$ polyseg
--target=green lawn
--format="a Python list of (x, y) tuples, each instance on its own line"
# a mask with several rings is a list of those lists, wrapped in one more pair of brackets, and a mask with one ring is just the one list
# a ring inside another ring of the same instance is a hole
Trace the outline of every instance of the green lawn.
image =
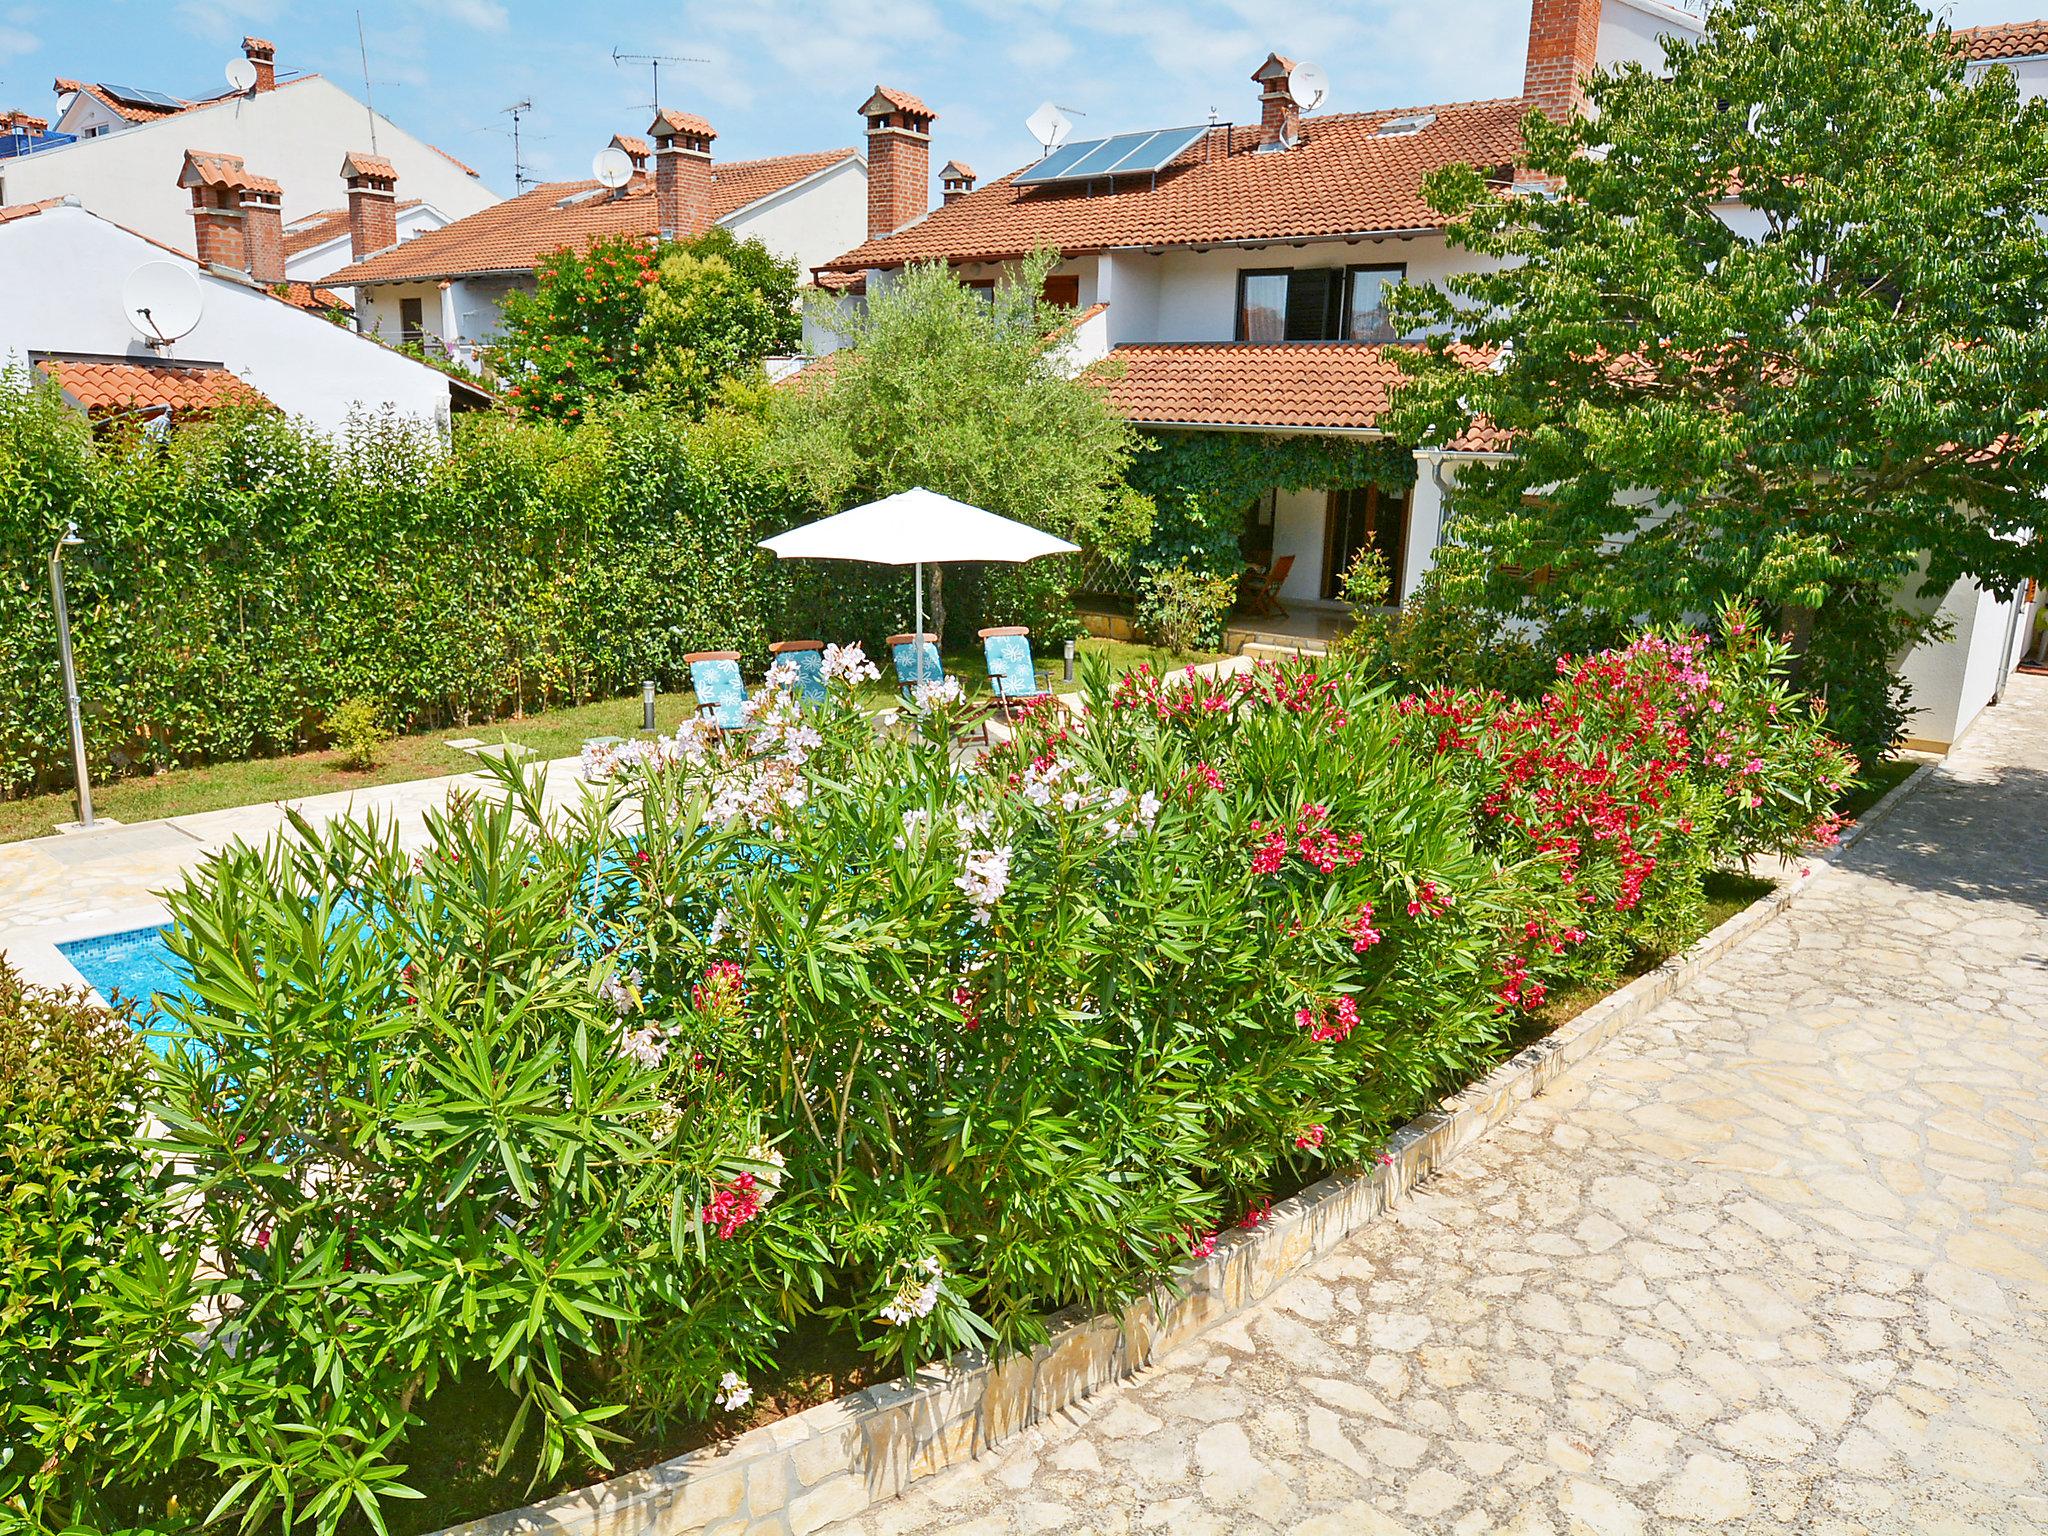
[[(344, 766), (337, 752), (326, 751), (176, 770), (94, 785), (95, 814), (128, 824), (233, 807), (474, 771), (477, 760), (442, 743), (459, 738), (514, 742), (550, 759), (574, 755), (588, 737), (631, 736), (641, 725), (641, 704), (637, 695), (465, 727), (452, 726), (397, 738), (378, 749), (375, 768), (360, 772)], [(0, 844), (45, 835), (76, 816), (73, 796), (66, 792), (0, 802)], [(1082, 654), (1099, 654), (1121, 672), (1144, 662), (1157, 671), (1215, 658), (1209, 655), (1178, 656), (1154, 647), (1093, 639), (1082, 642)], [(655, 718), (661, 731), (670, 732), (694, 710), (694, 694), (680, 691), (659, 696)], [(946, 655), (947, 671), (972, 683), (985, 675), (979, 652)], [(863, 695), (878, 707), (896, 698), (892, 680), (866, 688)], [(1056, 648), (1040, 660), (1050, 664), (1055, 688), (1062, 689), (1060, 654)]]
[(1920, 759), (1899, 757), (1886, 760), (1867, 772), (1865, 785), (1843, 797), (1838, 808), (1843, 816), (1852, 821), (1862, 816), (1890, 791), (1906, 780), (1921, 764)]

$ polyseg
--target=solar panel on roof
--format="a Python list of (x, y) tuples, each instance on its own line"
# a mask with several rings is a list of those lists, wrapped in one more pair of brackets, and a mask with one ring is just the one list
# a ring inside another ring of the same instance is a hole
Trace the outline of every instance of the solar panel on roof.
[(131, 104), (175, 109), (183, 104), (177, 99), (157, 91), (125, 87), (100, 81), (100, 89), (117, 100)]
[(1203, 136), (1207, 127), (1190, 127), (1137, 132), (1068, 144), (1017, 176), (1015, 184), (1024, 186), (1157, 172)]

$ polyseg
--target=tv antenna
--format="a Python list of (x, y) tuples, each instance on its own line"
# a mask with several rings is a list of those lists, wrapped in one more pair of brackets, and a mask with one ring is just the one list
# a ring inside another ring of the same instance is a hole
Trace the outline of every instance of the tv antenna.
[(662, 63), (680, 64), (699, 63), (710, 63), (709, 59), (693, 56), (673, 56), (624, 52), (615, 46), (611, 56), (614, 64), (620, 67), (644, 65), (651, 68), (651, 108), (656, 113), (660, 113), (659, 82), (659, 70)]
[(355, 15), (359, 45), (359, 52), (365, 92), (365, 101), (371, 154), (377, 153), (377, 116), (374, 106), (361, 9), (357, 9)]
[(533, 111), (533, 105), (529, 97), (500, 110), (502, 115), (509, 115), (511, 122), (511, 134), (513, 151), (515, 196), (536, 182), (528, 175), (521, 151), (521, 124), (523, 116)]

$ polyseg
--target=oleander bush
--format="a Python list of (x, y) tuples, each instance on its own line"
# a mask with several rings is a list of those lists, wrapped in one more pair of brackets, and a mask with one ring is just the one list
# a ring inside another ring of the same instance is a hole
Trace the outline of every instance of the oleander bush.
[(194, 993), (147, 1095), (162, 1186), (117, 1272), (86, 1276), (83, 1332), (0, 1488), (41, 1529), (356, 1528), (398, 1511), (417, 1434), (442, 1395), (487, 1383), (507, 1405), (502, 1454), (545, 1486), (591, 1474), (676, 1422), (745, 1412), (801, 1328), (823, 1328), (898, 1369), (973, 1343), (1026, 1347), (1060, 1306), (1114, 1307), (1321, 1173), (1370, 1162), (1394, 1126), (1498, 1058), (1556, 982), (1610, 971), (1636, 949), (1690, 936), (1706, 870), (1758, 850), (1792, 851), (1820, 832), (1841, 756), (1778, 681), (1779, 652), (1735, 617), (1721, 646), (1668, 635), (1574, 665), (1531, 707), (1479, 694), (1401, 699), (1356, 666), (1265, 668), (1224, 680), (1088, 677), (1086, 716), (1048, 706), (972, 769), (957, 764), (958, 703), (937, 689), (881, 734), (850, 697), (871, 668), (857, 652), (831, 652), (832, 699), (817, 710), (770, 690), (743, 747), (690, 728), (659, 745), (593, 749), (587, 804), (547, 814), (536, 777), (505, 767), (498, 793), (435, 819), (416, 853), (386, 827), (299, 828), (291, 845), (229, 850), (171, 902)]

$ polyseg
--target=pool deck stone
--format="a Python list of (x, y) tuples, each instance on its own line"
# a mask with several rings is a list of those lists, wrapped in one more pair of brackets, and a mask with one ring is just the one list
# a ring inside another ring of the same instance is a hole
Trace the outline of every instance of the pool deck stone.
[[(482, 773), (410, 781), (78, 832), (0, 845), (0, 950), (30, 981), (76, 985), (76, 975), (55, 955), (54, 941), (128, 929), (164, 921), (162, 892), (178, 884), (205, 859), (236, 842), (259, 844), (287, 828), (290, 811), (319, 826), (353, 815), (397, 822), (402, 843), (414, 847), (425, 840), (427, 812), (443, 808), (456, 789), (472, 794), (491, 792), (496, 781)], [(543, 764), (549, 804), (564, 804), (581, 791), (579, 759), (567, 758)]]
[(1819, 1536), (1991, 1536), (2048, 1531), (2048, 678), (2021, 677), (1917, 790), (1781, 912), (1397, 1205), (1247, 1310), (1091, 1398), (829, 1530), (843, 1536), (1269, 1532), (1289, 1536), (1799, 1532)]

